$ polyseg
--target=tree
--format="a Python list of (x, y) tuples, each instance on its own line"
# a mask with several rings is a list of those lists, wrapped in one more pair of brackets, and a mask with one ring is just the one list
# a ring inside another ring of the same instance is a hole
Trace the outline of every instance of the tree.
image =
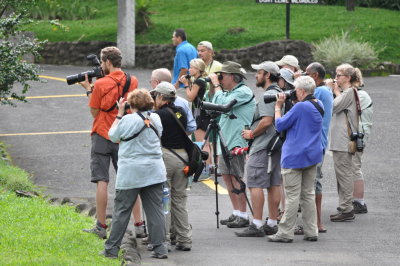
[[(32, 54), (36, 57), (40, 56), (38, 52), (42, 47), (45, 42), (41, 42), (36, 39), (32, 39), (23, 34), (21, 30), (22, 26), (31, 22), (27, 17), (27, 10), (36, 1), (24, 0), (0, 0), (0, 84), (0, 104), (9, 104), (14, 105), (12, 99), (26, 102), (24, 94), (30, 89), (29, 81), (39, 81), (38, 73), (40, 68), (35, 64), (26, 62), (23, 58), (25, 55)], [(15, 92), (15, 85), (19, 85), (22, 87), (21, 92)]]

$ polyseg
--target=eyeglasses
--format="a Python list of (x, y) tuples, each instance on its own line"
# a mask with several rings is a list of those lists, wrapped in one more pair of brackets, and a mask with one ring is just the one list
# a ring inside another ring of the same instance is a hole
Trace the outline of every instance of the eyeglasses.
[(347, 75), (341, 74), (336, 74), (336, 77), (345, 76)]

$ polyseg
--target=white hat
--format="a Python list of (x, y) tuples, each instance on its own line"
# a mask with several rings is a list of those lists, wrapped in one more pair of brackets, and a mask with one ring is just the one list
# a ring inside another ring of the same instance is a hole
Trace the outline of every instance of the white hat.
[(294, 86), (294, 72), (289, 69), (285, 68), (283, 68), (279, 70), (280, 76), (282, 78), (287, 82), (292, 85)]
[(211, 42), (207, 41), (202, 41), (197, 45), (199, 46), (203, 46), (211, 50), (213, 50), (213, 47)]
[(295, 56), (291, 55), (284, 55), (281, 60), (275, 62), (277, 65), (283, 67), (281, 66), (288, 65), (294, 67), (298, 69), (300, 69), (299, 63), (297, 58)]
[(175, 89), (174, 85), (168, 82), (162, 81), (164, 82), (159, 83), (154, 89), (150, 91), (150, 93), (154, 93), (156, 92), (167, 96), (174, 97), (175, 97), (176, 93), (176, 89)]
[(261, 69), (272, 74), (276, 76), (279, 72), (279, 68), (277, 64), (271, 61), (266, 61), (259, 64), (251, 64), (251, 67), (256, 70), (260, 70)]

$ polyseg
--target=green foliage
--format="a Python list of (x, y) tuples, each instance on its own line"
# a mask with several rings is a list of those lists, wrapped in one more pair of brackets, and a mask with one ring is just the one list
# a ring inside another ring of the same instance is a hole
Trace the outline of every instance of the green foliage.
[(135, 32), (138, 33), (144, 33), (152, 24), (150, 17), (150, 11), (149, 11), (151, 3), (151, 0), (136, 0), (135, 5)]
[(30, 17), (35, 19), (48, 20), (56, 19), (63, 20), (86, 20), (95, 18), (98, 12), (98, 9), (94, 7), (95, 3), (91, 2), (86, 4), (81, 1), (77, 0), (36, 0), (37, 4), (30, 9)]
[[(369, 7), (384, 8), (392, 10), (400, 10), (400, 1), (398, 0), (358, 0), (357, 2), (356, 0), (356, 5), (362, 7)], [(346, 0), (321, 0), (322, 5), (323, 4), (332, 5), (344, 5), (346, 4)]]
[(367, 42), (352, 40), (348, 32), (342, 32), (341, 36), (334, 35), (330, 37), (323, 39), (321, 42), (314, 44), (313, 56), (316, 61), (320, 62), (324, 65), (329, 69), (333, 69), (337, 66), (343, 63), (348, 63), (354, 66), (367, 68), (375, 66), (377, 62), (379, 52), (383, 49), (378, 50), (373, 47)]
[[(18, 1), (7, 1), (1, 2), (0, 7), (1, 12), (0, 15), (0, 70), (0, 104), (13, 104), (10, 97), (25, 102), (24, 95), (30, 87), (29, 81), (38, 81), (38, 66), (27, 62), (22, 58), (29, 54), (39, 57), (38, 51), (45, 41), (40, 42), (35, 39), (31, 39), (21, 33), (21, 27), (31, 22), (26, 19), (26, 9), (23, 9), (25, 0), (20, 0)], [(22, 88), (20, 93), (13, 91), (15, 84), (20, 84)]]
[(94, 222), (90, 217), (85, 217), (75, 212), (72, 207), (64, 206), (57, 206), (49, 205), (45, 200), (38, 198), (21, 198), (10, 192), (0, 192), (0, 208), (5, 215), (0, 216), (0, 258), (0, 265), (120, 265), (121, 261), (108, 259), (97, 254), (104, 248), (104, 242), (94, 235), (82, 232), (82, 228), (90, 228)]

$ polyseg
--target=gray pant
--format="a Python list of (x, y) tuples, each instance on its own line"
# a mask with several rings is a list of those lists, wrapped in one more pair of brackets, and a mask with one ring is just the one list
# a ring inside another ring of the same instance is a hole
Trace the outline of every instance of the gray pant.
[(289, 169), (281, 168), (285, 190), (285, 201), (286, 209), (282, 219), (278, 226), (278, 230), (277, 235), (285, 238), (292, 239), (294, 238), (294, 230), (299, 203), (301, 207), (304, 232), (305, 236), (312, 237), (318, 235), (317, 230), (317, 223), (315, 199), (315, 191), (314, 182), (316, 174), (316, 164), (305, 168), (295, 169)]
[(352, 206), (353, 196), (353, 190), (354, 186), (353, 179), (353, 155), (347, 152), (333, 151), (333, 156), (334, 166), (337, 182), (337, 186), (339, 197), (339, 206), (342, 211), (347, 213), (353, 210), (353, 204)]
[[(184, 163), (175, 155), (167, 149), (163, 148), (163, 157), (167, 172), (167, 182), (170, 189), (171, 205), (171, 209), (166, 218), (166, 223), (167, 241), (170, 241), (170, 235), (171, 221), (176, 232), (176, 238), (177, 242), (190, 244), (192, 241), (192, 231), (188, 219), (188, 214), (186, 205), (187, 201), (187, 194), (186, 189), (188, 182), (188, 178), (183, 174)], [(188, 159), (187, 152), (183, 149), (174, 149), (180, 156), (186, 160)]]
[(153, 244), (155, 252), (162, 254), (167, 254), (167, 249), (165, 245), (165, 216), (163, 212), (162, 201), (162, 193), (163, 195), (162, 183), (145, 187), (126, 190), (116, 190), (115, 203), (112, 221), (110, 237), (105, 244), (105, 250), (111, 254), (118, 255), (118, 254), (122, 240), (129, 222), (133, 206), (139, 193), (141, 197), (143, 206), (147, 219), (147, 225), (149, 232), (152, 246)]

